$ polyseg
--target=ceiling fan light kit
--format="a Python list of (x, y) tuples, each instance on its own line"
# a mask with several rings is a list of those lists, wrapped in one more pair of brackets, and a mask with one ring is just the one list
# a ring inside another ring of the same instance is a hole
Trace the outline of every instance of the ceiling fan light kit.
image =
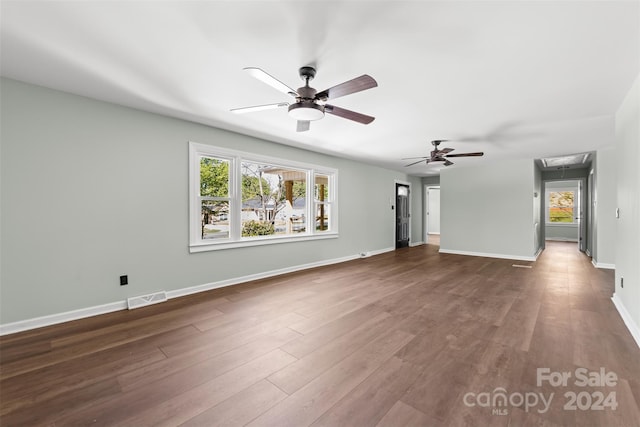
[(323, 106), (309, 101), (302, 101), (289, 105), (288, 109), (289, 115), (295, 119), (301, 121), (315, 121), (323, 118), (325, 114)]
[(376, 118), (324, 103), (328, 100), (369, 89), (377, 86), (377, 82), (372, 77), (365, 74), (320, 92), (309, 86), (309, 82), (315, 77), (316, 71), (313, 67), (306, 66), (299, 69), (299, 75), (305, 82), (304, 86), (295, 90), (280, 81), (259, 68), (249, 67), (243, 69), (254, 77), (279, 91), (295, 98), (295, 102), (291, 104), (284, 102), (255, 106), (231, 109), (235, 113), (243, 113), (259, 111), (287, 106), (289, 116), (297, 120), (297, 132), (309, 131), (310, 122), (322, 119), (327, 113), (363, 124), (369, 124)]

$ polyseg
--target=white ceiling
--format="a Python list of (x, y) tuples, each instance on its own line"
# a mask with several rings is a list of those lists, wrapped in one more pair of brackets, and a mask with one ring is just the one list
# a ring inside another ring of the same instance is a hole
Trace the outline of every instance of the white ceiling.
[[(421, 164), (405, 169), (402, 158), (427, 155), (431, 139), (446, 139), (455, 152), (485, 151), (484, 158), (455, 158), (452, 168), (513, 158), (537, 158), (595, 150), (613, 143), (613, 116), (640, 71), (640, 1), (340, 1), (66, 1), (1, 1), (1, 72), (4, 76), (95, 98), (231, 130), (298, 147), (352, 158), (417, 175), (438, 174), (437, 167)], [(312, 123), (310, 132), (295, 133), (295, 121), (282, 109), (239, 115), (228, 112), (232, 108), (292, 100), (242, 71), (242, 67), (259, 67), (294, 88), (302, 86), (297, 68), (315, 64), (318, 73), (312, 84), (318, 91), (366, 73), (375, 78), (380, 87), (336, 99), (332, 104), (377, 117), (369, 126), (332, 116)]]

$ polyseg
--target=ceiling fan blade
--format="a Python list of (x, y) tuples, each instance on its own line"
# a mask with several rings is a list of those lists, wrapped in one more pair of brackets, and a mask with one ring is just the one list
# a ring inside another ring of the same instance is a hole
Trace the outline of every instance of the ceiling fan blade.
[(467, 153), (451, 154), (444, 156), (448, 158), (451, 157), (459, 157), (478, 156), (482, 156), (485, 154), (482, 152), (475, 152), (471, 153)]
[(315, 98), (320, 100), (335, 99), (339, 97), (354, 93), (375, 87), (377, 87), (377, 82), (370, 76), (365, 74), (361, 76), (327, 89), (316, 94)]
[(442, 148), (444, 149), (438, 150), (438, 154), (446, 154), (455, 150), (452, 148)]
[(403, 160), (409, 160), (418, 159), (422, 159), (424, 160), (429, 158), (430, 157), (423, 156), (422, 157), (418, 157), (404, 158), (400, 159)]
[(310, 128), (310, 121), (304, 121), (298, 120), (297, 122), (297, 126), (296, 130), (297, 132), (301, 132), (308, 131)]
[(447, 160), (444, 162), (444, 166), (449, 166), (454, 164), (454, 163), (448, 160)]
[(407, 167), (412, 166), (423, 162), (427, 159), (423, 159), (406, 165), (404, 166)]
[(338, 107), (332, 105), (326, 104), (324, 108), (325, 113), (333, 114), (334, 115), (364, 124), (368, 124), (372, 122), (375, 118), (371, 116), (366, 115), (349, 110)]
[(298, 95), (296, 91), (261, 69), (256, 67), (247, 67), (242, 70), (247, 71), (251, 76), (274, 88), (279, 91), (292, 96), (295, 97)]
[(283, 103), (279, 103), (262, 105), (246, 107), (236, 108), (230, 110), (230, 111), (238, 114), (259, 111), (272, 109), (289, 106), (289, 104), (285, 102)]

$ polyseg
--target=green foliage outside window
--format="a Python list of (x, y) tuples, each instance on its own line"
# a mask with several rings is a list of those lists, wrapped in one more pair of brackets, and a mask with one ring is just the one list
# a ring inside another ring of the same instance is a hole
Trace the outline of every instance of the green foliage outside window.
[(574, 223), (574, 203), (575, 191), (558, 191), (558, 192), (549, 192), (549, 222), (558, 223), (558, 222), (565, 223)]
[(275, 233), (274, 225), (270, 222), (266, 221), (258, 221), (252, 220), (244, 223), (242, 229), (242, 237), (271, 235)]
[(226, 161), (206, 157), (202, 157), (200, 161), (200, 195), (204, 197), (228, 197), (229, 193), (229, 163)]

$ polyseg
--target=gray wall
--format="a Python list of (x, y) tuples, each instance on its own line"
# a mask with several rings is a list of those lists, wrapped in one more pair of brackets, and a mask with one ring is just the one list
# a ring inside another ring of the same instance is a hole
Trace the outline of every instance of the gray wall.
[(441, 190), (441, 251), (463, 252), (506, 257), (517, 259), (534, 257), (535, 223), (533, 210), (534, 186), (534, 162), (530, 160), (512, 160), (488, 166), (479, 166), (449, 169), (444, 169), (441, 174), (440, 184)]
[(432, 176), (422, 177), (422, 184), (428, 186), (436, 186), (440, 184), (440, 177), (439, 175), (437, 176)]
[[(640, 160), (640, 74), (616, 115), (616, 153), (617, 183), (617, 203), (620, 210), (620, 217), (617, 221), (616, 263), (616, 271), (615, 296), (625, 307), (635, 325), (636, 339), (640, 346), (640, 338), (638, 334), (640, 325), (640, 263), (637, 259), (640, 255), (640, 170), (639, 166)], [(620, 285), (620, 280), (624, 276), (624, 289)]]
[[(394, 179), (412, 182), (412, 242), (420, 241), (422, 234), (422, 191), (420, 179), (369, 165), (294, 148), (193, 123), (144, 112), (9, 80), (2, 78), (1, 107), (1, 291), (0, 320), (2, 324), (120, 301), (128, 297), (163, 290), (169, 291), (229, 279), (355, 255), (364, 251), (383, 250), (394, 246), (394, 213), (389, 202), (394, 196)], [(339, 238), (243, 248), (192, 254), (188, 253), (188, 141), (227, 147), (292, 160), (330, 166), (339, 170)], [(118, 277), (128, 273), (130, 285), (120, 288)]]
[(574, 225), (546, 224), (545, 227), (546, 240), (556, 240), (565, 241), (578, 242), (579, 232), (578, 225)]
[(533, 214), (535, 230), (534, 243), (534, 253), (536, 254), (544, 248), (544, 223), (543, 208), (544, 204), (543, 200), (544, 194), (542, 194), (542, 172), (534, 161), (534, 185)]
[(615, 264), (616, 256), (616, 225), (615, 211), (617, 204), (617, 176), (618, 159), (614, 148), (599, 150), (597, 153), (597, 160), (595, 172), (596, 188), (596, 211), (597, 224), (595, 244), (596, 248), (593, 258), (596, 265), (606, 265), (612, 268)]

